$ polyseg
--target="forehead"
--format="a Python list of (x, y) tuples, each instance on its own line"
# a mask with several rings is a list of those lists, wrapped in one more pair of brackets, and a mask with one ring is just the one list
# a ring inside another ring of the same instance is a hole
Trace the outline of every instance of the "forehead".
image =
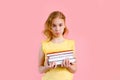
[(55, 18), (54, 20), (53, 18), (52, 24), (57, 24), (64, 23), (64, 19), (59, 18)]

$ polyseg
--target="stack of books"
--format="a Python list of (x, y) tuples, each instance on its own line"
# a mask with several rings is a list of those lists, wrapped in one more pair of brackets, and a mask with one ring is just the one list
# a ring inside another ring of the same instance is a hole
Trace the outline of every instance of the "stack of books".
[(73, 50), (69, 50), (65, 51), (55, 52), (47, 54), (48, 60), (48, 64), (51, 62), (56, 62), (57, 65), (61, 65), (63, 61), (64, 60), (68, 58), (70, 62), (70, 63), (74, 63), (76, 60), (73, 53)]

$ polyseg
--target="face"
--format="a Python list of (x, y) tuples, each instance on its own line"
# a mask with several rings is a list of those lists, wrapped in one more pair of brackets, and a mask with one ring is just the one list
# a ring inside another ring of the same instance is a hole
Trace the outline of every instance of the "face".
[(65, 26), (65, 24), (64, 19), (56, 18), (54, 20), (53, 18), (52, 27), (51, 27), (53, 35), (56, 37), (63, 35), (64, 30)]

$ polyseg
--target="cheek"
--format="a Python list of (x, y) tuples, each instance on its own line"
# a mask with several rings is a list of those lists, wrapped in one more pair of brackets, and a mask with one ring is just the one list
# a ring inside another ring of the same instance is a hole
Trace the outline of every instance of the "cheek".
[(54, 34), (55, 33), (55, 29), (53, 28), (52, 27), (51, 32)]
[(62, 30), (63, 32), (65, 28), (63, 28)]
[(64, 32), (65, 28), (63, 28), (62, 27), (61, 32)]
[(63, 31), (65, 29), (65, 25), (62, 29)]

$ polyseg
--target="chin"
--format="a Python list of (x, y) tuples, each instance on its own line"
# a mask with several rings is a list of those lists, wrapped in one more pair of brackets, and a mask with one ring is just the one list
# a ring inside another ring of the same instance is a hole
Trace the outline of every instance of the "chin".
[(62, 35), (55, 35), (55, 37), (60, 37)]

